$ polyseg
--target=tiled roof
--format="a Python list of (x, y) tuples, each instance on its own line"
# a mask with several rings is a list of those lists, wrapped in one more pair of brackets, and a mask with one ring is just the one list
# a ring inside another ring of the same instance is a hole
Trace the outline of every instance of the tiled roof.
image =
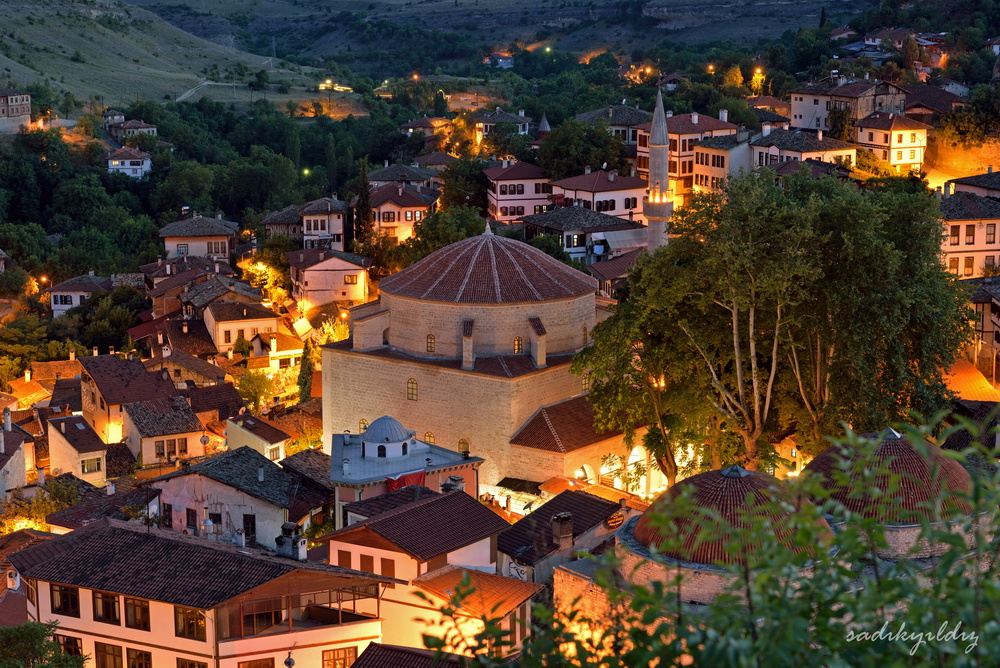
[(449, 565), (420, 576), (413, 580), (413, 585), (446, 601), (450, 600), (452, 594), (466, 577), (474, 591), (464, 599), (460, 608), (478, 617), (486, 617), (492, 619), (503, 618), (544, 589), (543, 585), (481, 571)]
[(497, 542), (498, 550), (514, 558), (519, 562), (531, 565), (559, 549), (559, 545), (553, 539), (551, 520), (554, 515), (565, 512), (573, 513), (573, 533), (574, 539), (607, 519), (621, 508), (619, 504), (579, 490), (569, 490), (561, 493), (544, 504), (500, 534)]
[[(23, 529), (4, 535), (0, 535), (0, 575), (4, 574), (10, 567), (9, 557), (13, 554), (37, 543), (45, 541), (55, 537), (57, 535), (33, 529)], [(6, 588), (6, 581), (2, 584)]]
[(467, 658), (449, 654), (444, 654), (439, 657), (435, 650), (422, 649), (371, 642), (353, 664), (353, 668), (464, 668), (467, 664)]
[(301, 218), (298, 205), (290, 205), (282, 209), (270, 212), (261, 220), (261, 224), (265, 226), (269, 224), (298, 224)]
[(371, 205), (376, 208), (388, 203), (405, 208), (428, 208), (437, 198), (429, 195), (424, 197), (411, 187), (403, 186), (394, 183), (390, 183), (377, 187), (371, 194)]
[(652, 121), (652, 112), (644, 111), (635, 107), (624, 105), (609, 105), (609, 106), (580, 114), (575, 117), (576, 121), (592, 125), (604, 123), (610, 126), (636, 126)]
[(206, 218), (202, 216), (196, 216), (187, 219), (169, 224), (160, 229), (159, 236), (165, 238), (174, 237), (227, 236), (232, 236), (239, 230), (239, 223), (218, 218)]
[(855, 126), (861, 128), (869, 128), (886, 131), (903, 130), (928, 130), (934, 127), (899, 114), (876, 111), (855, 123)]
[(341, 200), (328, 197), (325, 197), (307, 202), (298, 206), (298, 211), (300, 215), (319, 215), (333, 213), (343, 213), (347, 211), (347, 203)]
[(536, 317), (529, 317), (528, 321), (532, 328), (532, 329), (537, 336), (542, 336), (547, 334), (546, 330), (540, 318)]
[(781, 108), (786, 107), (790, 107), (792, 103), (784, 101), (779, 98), (772, 96), (763, 95), (761, 96), (750, 97), (746, 99), (747, 105), (752, 108), (761, 107), (768, 108), (773, 107), (777, 107)]
[(759, 122), (764, 123), (764, 122), (771, 123), (781, 123), (790, 122), (789, 118), (776, 113), (764, 108), (752, 108), (752, 110), (756, 116)]
[(105, 402), (111, 405), (121, 404), (139, 397), (150, 399), (159, 397), (172, 396), (177, 393), (171, 381), (162, 377), (160, 373), (150, 373), (139, 359), (123, 359), (110, 355), (79, 358), (85, 371), (95, 382)]
[(112, 279), (113, 287), (130, 287), (142, 290), (146, 287), (146, 275), (140, 272), (129, 272), (127, 273), (117, 273)]
[(136, 459), (130, 450), (127, 443), (116, 443), (114, 444), (109, 444), (105, 453), (105, 472), (107, 478), (118, 478), (132, 474)]
[(419, 500), (336, 531), (320, 539), (351, 543), (353, 539), (366, 540), (363, 536), (374, 534), (423, 562), (482, 540), (500, 532), (510, 526), (473, 497), (460, 490), (450, 493)]
[(942, 218), (947, 221), (961, 220), (1000, 219), (1000, 200), (988, 197), (979, 196), (968, 192), (961, 191), (953, 194), (940, 202)]
[[(968, 513), (972, 510), (966, 498), (971, 492), (972, 483), (969, 473), (956, 461), (946, 456), (938, 446), (926, 441), (922, 444), (928, 453), (925, 457), (906, 438), (887, 430), (887, 434), (871, 456), (871, 461), (860, 471), (857, 466), (844, 472), (848, 480), (848, 488), (839, 487), (836, 477), (847, 461), (848, 468), (866, 454), (861, 449), (846, 447), (832, 446), (820, 453), (803, 471), (820, 477), (821, 484), (830, 491), (830, 497), (842, 503), (846, 509), (867, 518), (875, 518), (890, 524), (914, 522), (928, 513), (931, 506), (939, 499), (944, 507), (942, 511)], [(892, 477), (897, 478), (898, 483), (892, 494), (888, 492), (890, 482), (885, 475), (877, 475), (873, 481), (863, 482), (860, 476), (869, 476), (876, 467), (883, 468)], [(866, 489), (879, 490), (880, 494), (860, 491)]]
[(372, 171), (368, 174), (369, 182), (392, 182), (396, 181), (421, 182), (430, 180), (435, 174), (433, 171), (409, 165), (399, 164), (393, 164), (393, 165)]
[(707, 148), (721, 150), (731, 150), (742, 143), (736, 134), (707, 138), (696, 142), (695, 146), (701, 148)]
[(582, 207), (573, 206), (556, 208), (542, 213), (528, 215), (520, 217), (518, 221), (548, 229), (561, 231), (580, 230), (586, 232), (602, 232), (644, 228), (642, 224), (630, 221)]
[(507, 181), (514, 180), (529, 180), (546, 179), (547, 177), (543, 169), (530, 163), (519, 161), (507, 166), (497, 166), (484, 169), (483, 172), (490, 180), (496, 181), (503, 180)]
[(499, 106), (493, 111), (475, 118), (476, 123), (493, 124), (506, 122), (517, 124), (530, 123), (531, 118), (517, 114), (513, 114), (503, 111)]
[(625, 499), (627, 507), (641, 511), (645, 510), (650, 506), (640, 496), (599, 483), (594, 484), (573, 478), (562, 476), (556, 476), (538, 485), (539, 491), (553, 496), (567, 490), (579, 490), (619, 504), (621, 499)]
[(945, 113), (952, 110), (955, 105), (962, 102), (962, 98), (940, 87), (926, 84), (903, 85), (902, 87), (906, 93), (904, 109), (909, 110), (921, 106), (938, 113)]
[(202, 425), (184, 397), (180, 396), (165, 398), (160, 398), (124, 404), (123, 408), (138, 430), (141, 438), (203, 431)]
[(843, 84), (842, 86), (836, 78), (830, 78), (823, 81), (790, 90), (789, 93), (817, 95), (827, 95), (839, 97), (858, 98), (866, 94), (874, 88), (878, 82), (874, 81), (868, 81)]
[[(163, 325), (168, 343), (172, 350), (180, 350), (194, 356), (207, 355), (213, 355), (217, 353), (217, 349), (209, 333), (205, 324), (202, 320), (165, 320)], [(188, 332), (184, 332), (184, 323), (188, 324)]]
[(326, 454), (319, 450), (308, 449), (296, 453), (280, 461), (281, 466), (297, 473), (331, 490), (336, 487), (330, 479), (331, 456)]
[(433, 128), (434, 124), (430, 118), (423, 116), (423, 117), (410, 121), (399, 127), (404, 128), (412, 128), (416, 129), (421, 128)]
[(238, 415), (241, 409), (246, 407), (245, 402), (239, 394), (232, 382), (219, 385), (208, 386), (200, 388), (193, 388), (188, 391), (188, 397), (192, 410), (196, 413), (202, 413), (208, 411), (217, 412), (219, 421)]
[(111, 125), (113, 127), (117, 127), (123, 129), (141, 129), (156, 128), (157, 126), (134, 119)]
[(207, 308), (212, 314), (216, 322), (225, 322), (258, 319), (277, 319), (278, 317), (274, 312), (262, 306), (254, 304), (249, 304), (226, 302), (216, 302), (208, 305)]
[(160, 495), (159, 489), (144, 486), (112, 495), (104, 495), (52, 513), (46, 516), (46, 522), (51, 525), (75, 530), (92, 523), (108, 518), (123, 520), (131, 519), (124, 510), (127, 506), (145, 506)]
[(129, 147), (123, 147), (104, 155), (104, 160), (149, 160), (152, 156), (148, 153)]
[(209, 609), (277, 578), (297, 571), (307, 573), (325, 586), (332, 581), (346, 587), (398, 580), (320, 563), (295, 561), (266, 552), (186, 535), (176, 531), (144, 527), (139, 525), (106, 519), (11, 555), (11, 562), (24, 577), (116, 593), (200, 609)]
[(551, 186), (569, 190), (580, 190), (588, 192), (607, 192), (632, 189), (645, 189), (647, 185), (646, 180), (637, 177), (619, 176), (603, 170), (596, 170), (589, 173), (551, 182)]
[(39, 362), (35, 361), (31, 362), (32, 378), (36, 380), (43, 380), (60, 378), (69, 379), (81, 375), (83, 367), (78, 359), (71, 360), (61, 360), (46, 362)]
[[(294, 472), (284, 469), (250, 447), (245, 446), (191, 466), (186, 470), (181, 470), (153, 479), (150, 484), (186, 475), (200, 474), (279, 507), (289, 509), (289, 519), (296, 522), (313, 508), (321, 506), (329, 501), (329, 494)], [(264, 467), (264, 481), (259, 481), (259, 470)]]
[(352, 513), (365, 518), (372, 518), (399, 507), (424, 498), (439, 496), (439, 493), (421, 485), (411, 485), (406, 487), (370, 498), (345, 504), (344, 509), (347, 513)]
[(288, 252), (286, 256), (290, 265), (300, 270), (305, 270), (323, 261), (334, 257), (363, 268), (368, 268), (371, 264), (371, 260), (359, 255), (326, 248), (313, 248)]
[(761, 147), (776, 147), (783, 150), (807, 153), (836, 150), (857, 149), (856, 145), (844, 142), (825, 135), (821, 141), (816, 133), (793, 130), (775, 129), (767, 136), (762, 136), (750, 142), (752, 146)]
[(258, 302), (262, 300), (261, 290), (250, 285), (246, 282), (237, 280), (223, 275), (212, 275), (206, 280), (190, 287), (187, 292), (182, 293), (179, 298), (182, 303), (188, 303), (199, 309), (214, 301), (227, 297), (232, 293)]
[(271, 354), (293, 351), (302, 351), (304, 348), (304, 342), (293, 336), (279, 332), (262, 332), (254, 336), (251, 341), (259, 339), (264, 349)]
[(241, 428), (259, 438), (270, 444), (281, 442), (290, 439), (291, 435), (287, 433), (263, 418), (248, 416), (240, 416), (229, 419)]
[[(196, 267), (208, 273), (218, 273), (230, 276), (236, 274), (226, 260), (215, 260), (205, 257), (185, 255), (158, 261), (140, 266), (140, 270), (143, 274), (152, 279), (162, 278), (182, 273)], [(215, 272), (218, 265), (219, 272)]]
[(993, 171), (985, 173), (951, 180), (949, 183), (965, 185), (987, 189), (1000, 191), (1000, 171)]
[(610, 431), (599, 433), (594, 426), (594, 409), (587, 396), (583, 395), (541, 408), (512, 436), (510, 442), (515, 445), (564, 454), (622, 435), (620, 431)]
[(49, 492), (54, 486), (64, 486), (76, 491), (77, 502), (83, 502), (87, 500), (98, 498), (105, 496), (105, 491), (77, 477), (71, 473), (64, 473), (58, 476), (47, 478), (45, 485), (41, 486)]
[[(737, 130), (738, 126), (711, 116), (700, 114), (681, 114), (665, 118), (667, 129), (669, 135), (688, 134), (698, 134), (709, 131), (730, 130)], [(639, 129), (651, 132), (652, 122), (640, 125)], [(697, 115), (697, 122), (694, 121)]]
[(79, 378), (72, 377), (70, 378), (63, 378), (56, 380), (49, 401), (51, 405), (68, 406), (70, 412), (82, 412), (82, 397), (81, 393), (82, 385), (82, 380)]
[(200, 277), (208, 275), (208, 272), (200, 268), (191, 268), (181, 273), (172, 275), (158, 282), (155, 287), (148, 291), (148, 295), (152, 298), (161, 296), (172, 290), (193, 284)]
[[(794, 544), (794, 517), (789, 513), (774, 509), (777, 501), (797, 506), (788, 485), (764, 473), (744, 470), (735, 466), (720, 471), (716, 470), (694, 475), (679, 482), (658, 497), (647, 512), (638, 518), (634, 526), (633, 535), (637, 541), (648, 547), (655, 547), (662, 554), (668, 557), (698, 564), (732, 564), (745, 563), (745, 554), (734, 555), (727, 549), (732, 530), (750, 527), (748, 512), (753, 519), (769, 522), (775, 540), (790, 549), (800, 552), (803, 548)], [(693, 503), (704, 511), (717, 513), (721, 520), (716, 524), (706, 524), (701, 515), (671, 517), (672, 527), (665, 527), (657, 518), (686, 490), (692, 494)], [(668, 533), (678, 540), (679, 544), (664, 545)], [(829, 525), (821, 518), (817, 523), (829, 534)], [(744, 548), (747, 552), (762, 549), (760, 543)]]
[(491, 234), (481, 234), (446, 246), (407, 268), (383, 279), (379, 290), (392, 294), (424, 300), (457, 303), (497, 304), (541, 301), (581, 296), (595, 291), (596, 281), (523, 242)]
[(29, 381), (21, 377), (12, 379), (8, 382), (11, 392), (22, 404), (32, 406), (36, 403), (45, 400), (51, 396), (51, 392), (44, 387), (39, 381), (33, 379)]
[(959, 399), (969, 401), (1000, 402), (1000, 393), (975, 366), (964, 358), (960, 358), (952, 364), (945, 374), (944, 380), (947, 388), (955, 394)]
[(112, 289), (112, 282), (110, 278), (91, 275), (86, 275), (76, 276), (51, 287), (49, 292), (78, 292), (89, 293), (101, 291), (108, 291)]
[(628, 270), (636, 264), (639, 254), (645, 250), (642, 248), (634, 249), (612, 259), (595, 263), (587, 266), (588, 271), (600, 281), (607, 281), (627, 275)]
[(71, 446), (81, 454), (105, 451), (108, 446), (100, 438), (96, 432), (82, 416), (74, 416), (70, 417), (48, 419), (50, 427), (60, 433)]
[(170, 362), (188, 370), (214, 382), (221, 376), (224, 377), (226, 373), (223, 369), (202, 359), (195, 357), (180, 349), (171, 350), (169, 355), (165, 357), (158, 355), (142, 362), (148, 370), (164, 362)]
[(413, 160), (420, 166), (425, 167), (431, 165), (447, 165), (458, 161), (458, 158), (446, 153), (440, 152), (435, 152), (422, 156), (418, 156)]

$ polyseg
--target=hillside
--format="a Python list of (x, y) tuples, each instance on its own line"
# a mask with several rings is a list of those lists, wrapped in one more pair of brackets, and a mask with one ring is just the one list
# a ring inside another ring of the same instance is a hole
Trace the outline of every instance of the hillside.
[[(268, 69), (272, 83), (281, 80), (301, 85), (312, 83), (312, 78), (274, 67), (268, 58), (253, 55), (191, 35), (143, 9), (105, 0), (86, 1), (53, 0), (45, 3), (0, 3), (0, 85), (22, 85), (35, 82), (47, 82), (59, 90), (70, 92), (83, 100), (99, 95), (107, 105), (120, 106), (138, 98), (157, 99), (179, 96), (199, 85), (213, 66), (222, 74), (243, 63), (249, 72)], [(212, 94), (220, 100), (234, 99), (232, 85), (223, 87), (204, 87), (197, 94)], [(248, 96), (243, 86), (238, 95)]]

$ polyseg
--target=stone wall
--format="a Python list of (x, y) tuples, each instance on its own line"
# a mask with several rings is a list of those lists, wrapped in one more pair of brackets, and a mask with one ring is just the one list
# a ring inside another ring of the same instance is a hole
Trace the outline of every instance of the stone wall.
[(995, 169), (1000, 168), (1000, 140), (989, 140), (979, 147), (973, 147), (965, 148), (960, 145), (956, 146), (942, 142), (935, 137), (929, 137), (925, 155), (924, 170), (934, 169), (943, 172), (955, 178), (969, 176), (986, 172), (988, 167), (992, 165)]

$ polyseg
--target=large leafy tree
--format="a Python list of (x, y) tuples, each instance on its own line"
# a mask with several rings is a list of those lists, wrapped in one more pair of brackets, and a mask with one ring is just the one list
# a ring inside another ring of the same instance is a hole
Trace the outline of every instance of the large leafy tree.
[(0, 627), (0, 668), (84, 668), (87, 657), (64, 654), (51, 636), (59, 629), (55, 623), (43, 624), (31, 621), (19, 626)]
[(432, 214), (414, 224), (413, 236), (394, 250), (398, 263), (404, 267), (412, 264), (441, 248), (484, 231), (486, 222), (473, 207), (459, 205)]
[(606, 163), (608, 170), (616, 169), (624, 171), (628, 166), (624, 156), (624, 147), (621, 140), (611, 135), (603, 125), (587, 125), (574, 120), (564, 122), (545, 137), (538, 150), (539, 165), (544, 169), (551, 179), (560, 179), (583, 174), (587, 165), (594, 169), (600, 169)]
[(483, 170), (489, 167), (489, 163), (474, 157), (462, 157), (456, 162), (449, 164), (441, 173), (443, 184), (442, 194), (438, 202), (440, 208), (445, 209), (456, 206), (467, 205), (485, 213), (488, 205), (487, 194), (488, 181)]

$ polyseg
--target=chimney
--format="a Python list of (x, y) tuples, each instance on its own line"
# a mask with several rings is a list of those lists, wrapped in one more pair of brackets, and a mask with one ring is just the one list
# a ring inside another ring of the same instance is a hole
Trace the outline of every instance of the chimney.
[(413, 500), (415, 501), (421, 499), (421, 485), (414, 485), (414, 496)]
[(304, 253), (300, 253), (300, 262), (304, 262), (304, 257), (305, 259)]
[(720, 109), (719, 112), (719, 120), (724, 122), (728, 122), (728, 110), (726, 109)]
[(29, 366), (29, 368), (25, 370), (24, 376), (25, 382), (30, 382), (32, 378), (32, 372), (30, 368)]
[(158, 255), (157, 258), (157, 266), (162, 266), (163, 262), (163, 258), (162, 255)]
[(172, 274), (172, 264), (167, 263), (166, 267), (165, 272), (168, 276)]
[(259, 465), (258, 470), (258, 482), (263, 482), (264, 480), (264, 467)]
[(512, 508), (512, 499), (510, 495), (509, 494), (506, 498), (506, 500), (505, 509), (509, 512), (511, 512)]
[(524, 109), (520, 109), (518, 112), (518, 115), (522, 117), (525, 115), (525, 111)]
[(109, 355), (112, 355), (112, 357), (115, 353), (114, 346), (109, 346)]
[(458, 475), (452, 475), (447, 478), (444, 483), (441, 484), (441, 493), (447, 493), (455, 491), (464, 491), (464, 479)]
[(772, 126), (769, 124), (763, 124), (762, 127), (762, 136), (767, 138), (770, 134), (772, 130)]
[(95, 274), (94, 270), (92, 269), (91, 268), (88, 272), (88, 276), (94, 276)]
[(403, 193), (403, 186), (400, 182), (397, 187), (398, 196), (400, 196), (401, 197)]
[(0, 432), (0, 455), (6, 454), (5, 453), (5, 434), (4, 432)]
[(75, 348), (71, 347), (69, 351), (69, 361), (75, 361), (76, 357), (76, 353)]
[(38, 485), (43, 486), (45, 485), (45, 481), (46, 477), (45, 475), (45, 471), (43, 467), (37, 467), (37, 479)]
[(867, 81), (869, 80), (869, 74), (867, 71), (864, 75), (864, 80)]
[(319, 258), (321, 261), (325, 259), (325, 251), (321, 251), (319, 254)]
[(992, 174), (993, 172), (993, 166), (991, 165), (989, 165), (987, 169), (987, 174)]
[(213, 533), (213, 521), (209, 518), (208, 507), (203, 507), (203, 519), (201, 523), (201, 529), (199, 535), (203, 537), (210, 537)]
[(698, 120), (699, 116), (697, 112), (693, 112), (692, 114), (691, 112), (691, 122), (696, 125), (698, 124)]
[(186, 320), (182, 322), (182, 333), (187, 334), (189, 333), (189, 324)]
[(11, 410), (9, 406), (5, 407), (3, 412), (4, 420), (4, 425), (3, 427), (4, 431), (12, 431), (12, 421)]
[(241, 528), (242, 529), (237, 529), (236, 534), (237, 545), (241, 548), (245, 548), (246, 544), (245, 531)]
[(428, 458), (425, 458), (426, 467), (429, 468), (432, 466), (432, 460), (429, 456)]
[(220, 265), (218, 261), (217, 260), (214, 264), (215, 273), (217, 274), (220, 273)]
[(92, 350), (93, 356), (95, 356), (95, 357), (99, 355), (98, 348), (97, 346), (94, 346)]
[(673, 115), (673, 111), (671, 110), (665, 112), (665, 118), (671, 118)]
[(216, 215), (216, 219), (220, 220), (222, 219), (222, 215), (221, 213), (217, 213)]
[(109, 496), (113, 496), (115, 493), (115, 486), (114, 482), (109, 480), (106, 485), (106, 494)]
[(817, 137), (818, 141), (822, 142), (823, 140), (823, 131), (824, 130), (821, 129), (817, 130)]
[(65, 429), (66, 425), (65, 420), (61, 420), (63, 421), (60, 421), (60, 429), (63, 434), (65, 434)]
[(951, 189), (952, 185), (950, 181), (944, 184), (943, 197), (945, 199), (949, 198), (951, 194)]
[(289, 558), (302, 561), (306, 560), (306, 538), (301, 535), (301, 529), (295, 522), (286, 522), (281, 525), (281, 534), (275, 539), (277, 555)]
[(590, 165), (586, 165), (585, 168), (585, 174), (590, 174), (592, 170)]
[(558, 544), (560, 550), (572, 548), (573, 544), (573, 517), (571, 512), (565, 511), (553, 515), (551, 520), (552, 532), (552, 541)]
[(614, 181), (617, 174), (617, 170), (611, 170), (608, 174), (608, 179), (609, 183)]
[(474, 366), (473, 327), (474, 327), (474, 321), (466, 319), (463, 323), (462, 352), (462, 360), (461, 369), (466, 370), (472, 370)]
[(244, 307), (242, 312), (244, 317), (248, 316), (247, 315), (247, 309), (245, 308)]
[(385, 159), (384, 162), (384, 166), (386, 169), (389, 165), (389, 163), (388, 159)]
[(350, 462), (349, 458), (344, 458), (342, 461), (342, 471), (344, 476), (347, 477), (350, 475)]

